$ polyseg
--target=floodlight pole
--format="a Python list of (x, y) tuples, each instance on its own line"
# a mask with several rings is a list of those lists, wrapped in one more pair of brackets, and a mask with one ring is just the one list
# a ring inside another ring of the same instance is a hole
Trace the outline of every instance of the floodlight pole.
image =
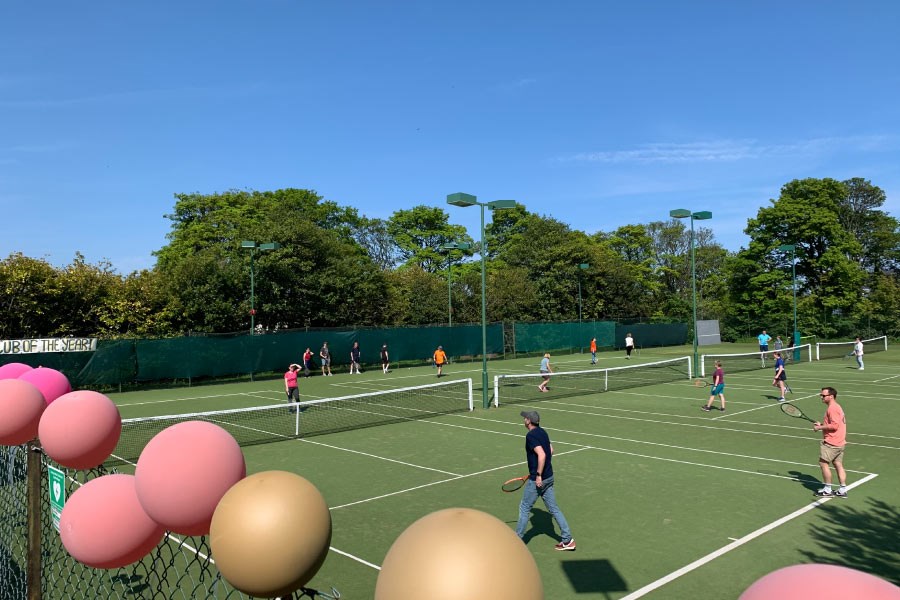
[(690, 218), (691, 225), (690, 242), (691, 250), (690, 255), (691, 267), (692, 289), (693, 327), (693, 352), (694, 368), (697, 369), (699, 362), (698, 343), (697, 320), (697, 302), (696, 281), (694, 220), (704, 220), (712, 218), (712, 213), (709, 211), (692, 212), (686, 209), (675, 209), (670, 211), (670, 217), (675, 218)]
[(481, 261), (481, 313), (482, 335), (482, 386), (483, 408), (489, 408), (489, 391), (487, 361), (486, 320), (486, 253), (485, 230), (485, 207), (495, 210), (515, 207), (516, 203), (512, 200), (498, 200), (485, 203), (479, 202), (475, 196), (463, 193), (455, 193), (447, 196), (448, 204), (463, 207), (478, 205), (481, 210), (481, 245), (480, 249)]
[(274, 250), (281, 248), (280, 244), (276, 242), (259, 243), (251, 240), (245, 240), (241, 242), (241, 247), (250, 250), (250, 311), (251, 321), (250, 334), (255, 335), (255, 277), (254, 258), (257, 250), (263, 251)]

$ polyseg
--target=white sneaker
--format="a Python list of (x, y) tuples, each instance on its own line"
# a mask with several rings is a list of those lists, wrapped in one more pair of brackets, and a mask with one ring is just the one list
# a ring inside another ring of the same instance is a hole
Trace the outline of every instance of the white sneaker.
[(864, 367), (859, 367), (858, 371), (859, 370), (864, 370)]

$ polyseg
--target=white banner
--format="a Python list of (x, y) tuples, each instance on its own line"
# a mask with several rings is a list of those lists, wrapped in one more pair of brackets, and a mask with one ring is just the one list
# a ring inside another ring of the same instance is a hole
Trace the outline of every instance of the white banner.
[(0, 340), (0, 354), (26, 354), (60, 352), (73, 352), (96, 351), (98, 338), (47, 338), (43, 339)]

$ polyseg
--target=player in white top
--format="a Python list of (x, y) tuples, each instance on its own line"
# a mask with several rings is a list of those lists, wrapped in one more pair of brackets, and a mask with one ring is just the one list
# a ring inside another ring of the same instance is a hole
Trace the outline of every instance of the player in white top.
[(855, 355), (858, 365), (858, 370), (864, 370), (864, 364), (863, 360), (864, 350), (862, 341), (860, 337), (855, 337), (855, 343), (853, 353)]

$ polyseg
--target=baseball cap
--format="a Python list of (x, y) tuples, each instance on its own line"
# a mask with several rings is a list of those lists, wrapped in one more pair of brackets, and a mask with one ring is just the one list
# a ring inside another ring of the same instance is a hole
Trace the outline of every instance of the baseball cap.
[(531, 423), (536, 425), (540, 423), (540, 417), (538, 411), (521, 411), (520, 415), (523, 417), (528, 419)]

